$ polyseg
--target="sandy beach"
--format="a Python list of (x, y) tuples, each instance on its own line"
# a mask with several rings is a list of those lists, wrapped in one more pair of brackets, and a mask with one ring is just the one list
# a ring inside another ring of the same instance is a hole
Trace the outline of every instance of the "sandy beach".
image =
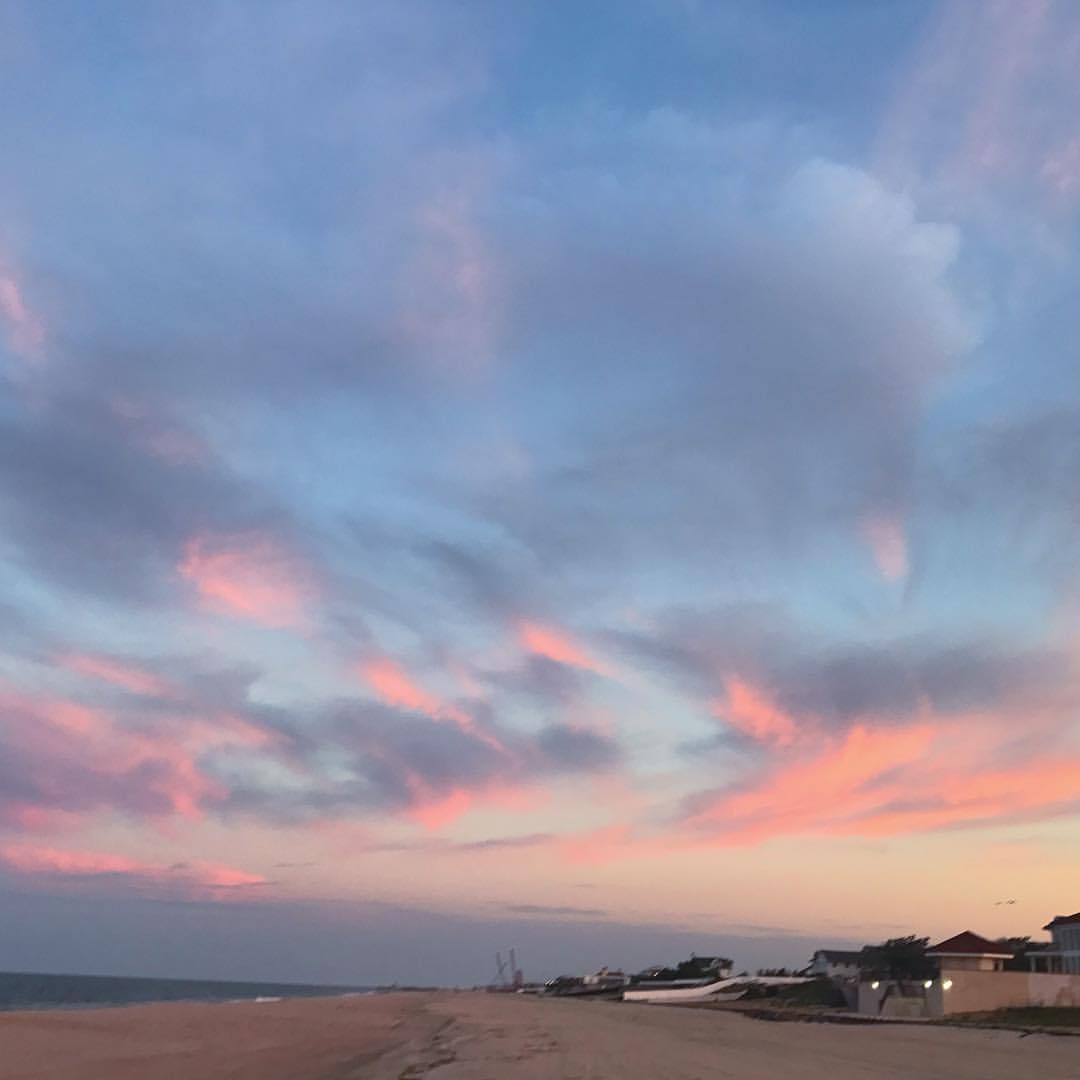
[(707, 1076), (734, 1080), (843, 1080), (918, 1075), (921, 1080), (1006, 1080), (1036, 1076), (1043, 1080), (1080, 1079), (1080, 1039), (915, 1025), (852, 1026), (767, 1022), (723, 1012), (484, 995), (440, 993), (219, 1005), (157, 1005), (108, 1010), (0, 1015), (0, 1080), (203, 1080), (412, 1080), (429, 1075), (438, 1080), (658, 1080), (690, 1080)]
[(390, 994), (360, 997), (297, 999), (274, 1002), (159, 1004), (103, 1009), (0, 1013), (0, 1079), (5, 1080), (212, 1080), (298, 1080), (373, 1076), (374, 1062), (390, 1049), (425, 1045), (444, 1018), (428, 1011), (429, 995)]

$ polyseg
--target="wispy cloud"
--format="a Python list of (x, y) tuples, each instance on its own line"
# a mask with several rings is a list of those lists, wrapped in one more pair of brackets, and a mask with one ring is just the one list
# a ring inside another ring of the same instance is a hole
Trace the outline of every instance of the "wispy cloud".
[(854, 727), (841, 736), (827, 738), (817, 748), (777, 759), (760, 778), (737, 784), (730, 790), (698, 796), (690, 802), (686, 826), (718, 843), (746, 844), (786, 835), (895, 836), (957, 826), (985, 825), (1051, 817), (1080, 807), (1080, 757), (1067, 752), (1020, 755), (1007, 724), (1003, 730), (992, 718), (976, 717), (945, 724), (926, 722), (890, 728)]
[(585, 908), (569, 906), (526, 904), (507, 905), (506, 910), (516, 914), (591, 917), (601, 917), (610, 914), (603, 909), (595, 908)]
[(554, 627), (522, 619), (518, 624), (518, 635), (523, 647), (532, 653), (560, 664), (599, 674), (605, 674), (605, 668), (580, 644), (567, 633)]
[(188, 542), (177, 571), (196, 588), (199, 596), (209, 609), (256, 622), (272, 628), (301, 627), (307, 623), (315, 593), (310, 573), (299, 560), (272, 538), (257, 533), (222, 536), (195, 536)]
[(45, 325), (30, 307), (24, 295), (24, 289), (11, 264), (0, 251), (0, 328), (6, 332), (6, 340), (10, 349), (24, 361), (34, 361), (39, 357), (45, 341)]
[(120, 880), (132, 886), (181, 895), (224, 896), (239, 891), (250, 897), (251, 889), (269, 884), (265, 878), (228, 866), (213, 863), (197, 862), (168, 865), (152, 863), (122, 855), (95, 852), (67, 850), (23, 844), (0, 845), (0, 868), (33, 878), (78, 880), (108, 878)]
[(175, 695), (175, 689), (162, 677), (133, 663), (105, 656), (89, 654), (69, 654), (59, 658), (59, 663), (64, 667), (88, 679), (99, 680), (134, 694), (151, 697), (166, 698)]
[(866, 518), (861, 524), (861, 532), (872, 554), (875, 563), (882, 576), (889, 581), (903, 581), (908, 575), (908, 546), (906, 533), (903, 523), (895, 517), (873, 515)]

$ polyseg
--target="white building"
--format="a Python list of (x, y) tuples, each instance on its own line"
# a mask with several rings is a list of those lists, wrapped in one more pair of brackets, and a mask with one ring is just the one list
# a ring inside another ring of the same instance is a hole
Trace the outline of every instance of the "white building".
[(861, 951), (839, 950), (823, 950), (816, 951), (806, 973), (811, 976), (826, 976), (832, 978), (858, 978), (860, 971), (860, 963), (862, 955)]
[(1080, 974), (1080, 912), (1069, 915), (1058, 915), (1043, 928), (1051, 933), (1052, 939), (1050, 947), (1030, 956), (1032, 970), (1041, 970), (1062, 974)]

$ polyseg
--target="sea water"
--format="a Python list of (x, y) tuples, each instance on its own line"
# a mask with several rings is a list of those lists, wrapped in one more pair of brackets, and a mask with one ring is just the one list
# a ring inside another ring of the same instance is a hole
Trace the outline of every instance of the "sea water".
[(370, 987), (330, 985), (292, 984), (59, 974), (0, 972), (0, 1010), (39, 1008), (65, 1008), (114, 1006), (154, 1002), (181, 1001), (200, 1001), (277, 1000), (288, 997), (333, 996), (372, 991)]

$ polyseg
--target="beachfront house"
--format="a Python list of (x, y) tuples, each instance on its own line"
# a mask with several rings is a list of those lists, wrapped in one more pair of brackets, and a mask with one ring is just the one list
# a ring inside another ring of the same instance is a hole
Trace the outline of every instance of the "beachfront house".
[[(933, 1017), (1008, 1008), (1080, 1006), (1080, 914), (1058, 916), (1045, 927), (1054, 936), (1047, 946), (1021, 938), (993, 941), (966, 930), (926, 950), (926, 956), (937, 964), (938, 972), (921, 980), (893, 980), (868, 974), (858, 985), (858, 1011), (876, 1016)], [(1024, 970), (1024, 960), (1031, 970)]]
[(689, 960), (680, 961), (675, 967), (665, 966), (655, 966), (645, 969), (630, 978), (634, 984), (644, 984), (663, 985), (676, 987), (718, 981), (731, 977), (734, 963), (726, 957), (700, 956), (692, 954)]
[(1062, 974), (1080, 974), (1080, 911), (1071, 915), (1058, 915), (1043, 928), (1051, 933), (1052, 940), (1049, 947), (1029, 956), (1031, 970)]
[(584, 986), (596, 988), (611, 989), (621, 987), (629, 983), (629, 978), (620, 970), (610, 970), (605, 966), (598, 971), (584, 976), (582, 982)]
[(846, 979), (859, 977), (863, 955), (862, 950), (838, 950), (818, 949), (805, 972), (810, 976)]
[(926, 950), (926, 956), (937, 960), (940, 972), (963, 970), (990, 971), (1003, 971), (1005, 962), (1012, 959), (1013, 952), (1002, 944), (982, 937), (970, 931), (964, 931)]
[(684, 961), (678, 965), (677, 972), (679, 978), (722, 979), (731, 977), (733, 969), (733, 962), (730, 958), (711, 956), (700, 956), (692, 955), (689, 961)]

